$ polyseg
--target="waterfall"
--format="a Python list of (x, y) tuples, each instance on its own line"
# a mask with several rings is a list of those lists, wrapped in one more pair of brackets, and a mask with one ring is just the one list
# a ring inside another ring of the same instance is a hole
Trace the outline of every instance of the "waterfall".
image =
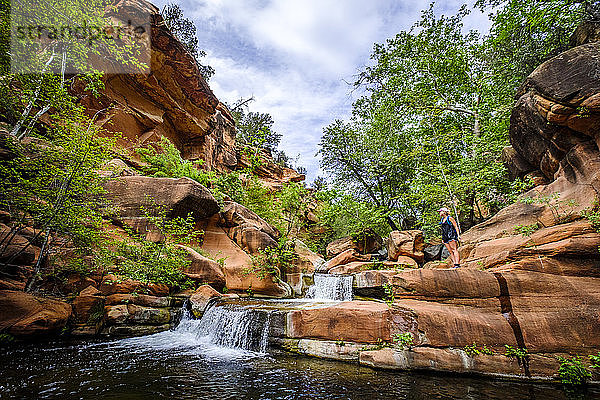
[(346, 276), (323, 274), (314, 273), (314, 285), (309, 287), (305, 297), (308, 298), (318, 300), (324, 300), (347, 301), (352, 300), (352, 292), (353, 276)]
[(271, 320), (271, 311), (248, 308), (238, 304), (212, 304), (205, 312), (200, 320), (194, 320), (188, 312), (184, 313), (180, 323), (175, 330), (181, 333), (190, 333), (201, 339), (217, 346), (262, 352), (267, 352)]

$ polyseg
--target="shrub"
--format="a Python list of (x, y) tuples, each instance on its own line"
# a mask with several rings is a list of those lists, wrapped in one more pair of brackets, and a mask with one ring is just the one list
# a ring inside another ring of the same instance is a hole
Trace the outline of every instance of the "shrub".
[(477, 347), (477, 344), (475, 343), (471, 344), (473, 345), (468, 345), (463, 348), (466, 354), (470, 356), (471, 357), (481, 354), (481, 353)]
[(383, 283), (383, 289), (386, 296), (384, 300), (390, 307), (392, 306), (395, 300), (395, 298), (393, 290), (393, 285), (389, 283), (385, 283), (384, 285)]
[(504, 345), (506, 350), (504, 355), (510, 358), (514, 358), (520, 361), (521, 361), (525, 360), (528, 356), (528, 350), (525, 348), (516, 348), (508, 345)]
[(269, 276), (275, 281), (280, 278), (282, 273), (285, 274), (288, 268), (297, 257), (292, 247), (292, 243), (287, 241), (287, 238), (283, 237), (279, 241), (277, 247), (269, 247), (260, 250), (258, 255), (251, 256), (253, 263), (245, 272), (248, 273), (255, 272), (262, 280)]
[(396, 346), (402, 349), (411, 347), (413, 343), (413, 337), (411, 333), (409, 332), (405, 332), (403, 333), (398, 333), (393, 335), (392, 339)]
[(167, 218), (167, 211), (164, 207), (156, 206), (153, 216), (147, 209), (142, 209), (148, 220), (164, 238), (161, 242), (146, 241), (144, 233), (137, 233), (129, 229), (124, 229), (130, 234), (127, 238), (115, 239), (105, 238), (105, 243), (97, 250), (96, 259), (103, 265), (117, 265), (120, 273), (132, 279), (147, 283), (162, 283), (172, 287), (186, 288), (191, 286), (191, 281), (181, 271), (190, 264), (187, 252), (176, 245), (179, 244), (188, 244), (204, 233), (194, 230), (195, 223), (191, 213), (185, 217)]
[(600, 369), (600, 352), (598, 352), (598, 355), (589, 355), (589, 358), (591, 362), (591, 368)]
[(569, 359), (568, 358), (558, 357), (560, 364), (558, 373), (562, 383), (569, 386), (579, 386), (585, 384), (588, 379), (591, 378), (591, 374), (582, 363), (582, 357), (576, 356)]

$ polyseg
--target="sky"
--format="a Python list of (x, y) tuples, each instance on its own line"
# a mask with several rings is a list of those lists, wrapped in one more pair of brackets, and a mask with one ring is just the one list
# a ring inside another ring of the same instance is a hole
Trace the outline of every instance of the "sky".
[[(374, 43), (381, 43), (403, 30), (408, 30), (419, 18), (421, 11), (429, 6), (429, 0), (195, 0), (167, 1), (162, 0), (153, 2), (160, 7), (167, 3), (177, 3), (196, 26), (200, 49), (207, 53), (202, 62), (210, 65), (217, 71), (208, 83), (220, 101), (231, 104), (242, 98), (254, 97), (249, 110), (270, 113), (275, 121), (274, 131), (283, 135), (279, 148), (307, 169), (307, 183), (311, 183), (317, 175), (323, 175), (319, 168), (318, 145), (324, 128), (336, 119), (346, 119), (350, 116), (352, 104), (359, 95), (351, 87), (356, 75), (367, 65)], [(489, 28), (489, 22), (485, 14), (473, 11), (465, 21), (465, 29), (477, 29), (483, 32)], [(435, 10), (438, 15), (456, 13), (464, 1), (449, 0), (436, 3)]]

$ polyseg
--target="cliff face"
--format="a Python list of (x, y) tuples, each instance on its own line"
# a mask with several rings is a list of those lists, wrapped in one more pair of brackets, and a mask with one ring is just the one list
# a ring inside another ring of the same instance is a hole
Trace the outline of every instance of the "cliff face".
[(192, 160), (203, 159), (207, 169), (225, 171), (235, 168), (237, 164), (234, 121), (228, 110), (216, 97), (201, 75), (194, 59), (171, 33), (166, 26), (156, 7), (142, 0), (121, 0), (116, 5), (114, 14), (126, 24), (126, 19), (141, 15), (151, 14), (151, 64), (150, 73), (146, 75), (121, 74), (105, 76), (105, 89), (99, 99), (94, 99), (89, 96), (82, 100), (92, 115), (98, 110), (112, 106), (98, 122), (110, 131), (123, 133), (122, 147), (129, 150), (142, 145), (158, 141), (164, 136), (171, 140), (181, 152), (184, 158)]

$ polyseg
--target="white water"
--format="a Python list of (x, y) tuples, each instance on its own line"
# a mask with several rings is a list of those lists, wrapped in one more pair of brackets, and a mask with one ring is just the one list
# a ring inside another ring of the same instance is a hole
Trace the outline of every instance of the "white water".
[(270, 312), (257, 312), (253, 309), (225, 304), (221, 306), (210, 306), (201, 319), (194, 319), (188, 311), (184, 309), (180, 323), (172, 330), (146, 336), (124, 339), (114, 342), (114, 347), (126, 347), (129, 352), (145, 352), (149, 348), (170, 352), (175, 351), (193, 355), (201, 355), (206, 358), (218, 360), (227, 359), (247, 359), (255, 357), (264, 357), (267, 350), (270, 326)]
[(305, 297), (310, 299), (321, 300), (348, 301), (352, 300), (352, 292), (353, 276), (347, 276), (323, 274), (314, 273), (314, 285), (309, 287)]

